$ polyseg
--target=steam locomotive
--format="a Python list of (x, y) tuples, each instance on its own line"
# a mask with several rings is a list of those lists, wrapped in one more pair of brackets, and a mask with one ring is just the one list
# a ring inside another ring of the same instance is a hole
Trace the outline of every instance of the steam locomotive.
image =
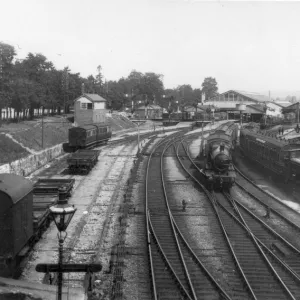
[(236, 125), (232, 122), (230, 122), (225, 124), (220, 128), (214, 131), (207, 139), (205, 150), (204, 154), (206, 157), (205, 167), (201, 171), (204, 176), (205, 177), (208, 189), (213, 190), (229, 190), (233, 185), (235, 181), (236, 175), (235, 170), (232, 163), (232, 152), (236, 143), (237, 131)]

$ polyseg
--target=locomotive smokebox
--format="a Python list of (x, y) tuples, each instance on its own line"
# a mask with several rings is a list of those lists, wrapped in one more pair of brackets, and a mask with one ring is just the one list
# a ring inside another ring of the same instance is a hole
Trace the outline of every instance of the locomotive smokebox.
[(223, 153), (219, 153), (215, 158), (215, 167), (221, 171), (227, 170), (229, 168), (231, 161), (227, 155)]

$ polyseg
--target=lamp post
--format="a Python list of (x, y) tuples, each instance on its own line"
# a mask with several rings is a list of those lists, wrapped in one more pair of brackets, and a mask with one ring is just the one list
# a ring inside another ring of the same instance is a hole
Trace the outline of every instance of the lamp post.
[(174, 97), (173, 95), (169, 96), (163, 95), (163, 99), (167, 99), (168, 101), (168, 107), (167, 112), (168, 110), (168, 114), (169, 124), (170, 122), (170, 117), (173, 110), (171, 107), (172, 105), (173, 100), (174, 102)]
[(214, 106), (211, 110), (211, 111), (213, 115), (212, 119), (212, 123), (214, 126), (214, 115), (215, 109)]
[(59, 200), (58, 204), (54, 205), (49, 208), (50, 212), (51, 215), (59, 232), (58, 234), (59, 246), (59, 251), (58, 274), (58, 282), (57, 299), (60, 300), (62, 299), (62, 283), (63, 279), (62, 275), (63, 269), (63, 245), (64, 241), (67, 236), (66, 230), (71, 220), (77, 209), (72, 206), (68, 204), (66, 199), (62, 200)]

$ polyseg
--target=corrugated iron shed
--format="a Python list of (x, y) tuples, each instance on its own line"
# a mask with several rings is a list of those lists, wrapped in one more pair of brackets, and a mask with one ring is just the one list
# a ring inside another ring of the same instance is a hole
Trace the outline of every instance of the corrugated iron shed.
[(13, 174), (4, 173), (0, 174), (0, 191), (4, 192), (5, 193), (9, 196), (11, 197), (13, 204), (17, 203), (19, 200), (32, 191), (33, 187), (33, 183), (29, 180), (21, 176), (14, 174)]

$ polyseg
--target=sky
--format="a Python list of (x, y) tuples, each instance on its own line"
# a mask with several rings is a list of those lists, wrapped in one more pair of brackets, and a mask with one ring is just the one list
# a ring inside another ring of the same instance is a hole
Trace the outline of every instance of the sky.
[(59, 70), (68, 65), (72, 72), (78, 72), (85, 77), (91, 74), (96, 75), (98, 65), (102, 66), (103, 76), (108, 80), (117, 80), (122, 77), (127, 77), (133, 69), (142, 72), (154, 72), (164, 75), (163, 80), (165, 88), (173, 88), (183, 84), (190, 84), (194, 88), (200, 88), (205, 77), (213, 77), (218, 81), (219, 92), (224, 92), (231, 89), (267, 93), (271, 90), (271, 96), (277, 95), (300, 94), (300, 2), (243, 2), (180, 0), (27, 0), (1, 1), (0, 41), (14, 45), (20, 59), (25, 58), (28, 53), (43, 53)]

